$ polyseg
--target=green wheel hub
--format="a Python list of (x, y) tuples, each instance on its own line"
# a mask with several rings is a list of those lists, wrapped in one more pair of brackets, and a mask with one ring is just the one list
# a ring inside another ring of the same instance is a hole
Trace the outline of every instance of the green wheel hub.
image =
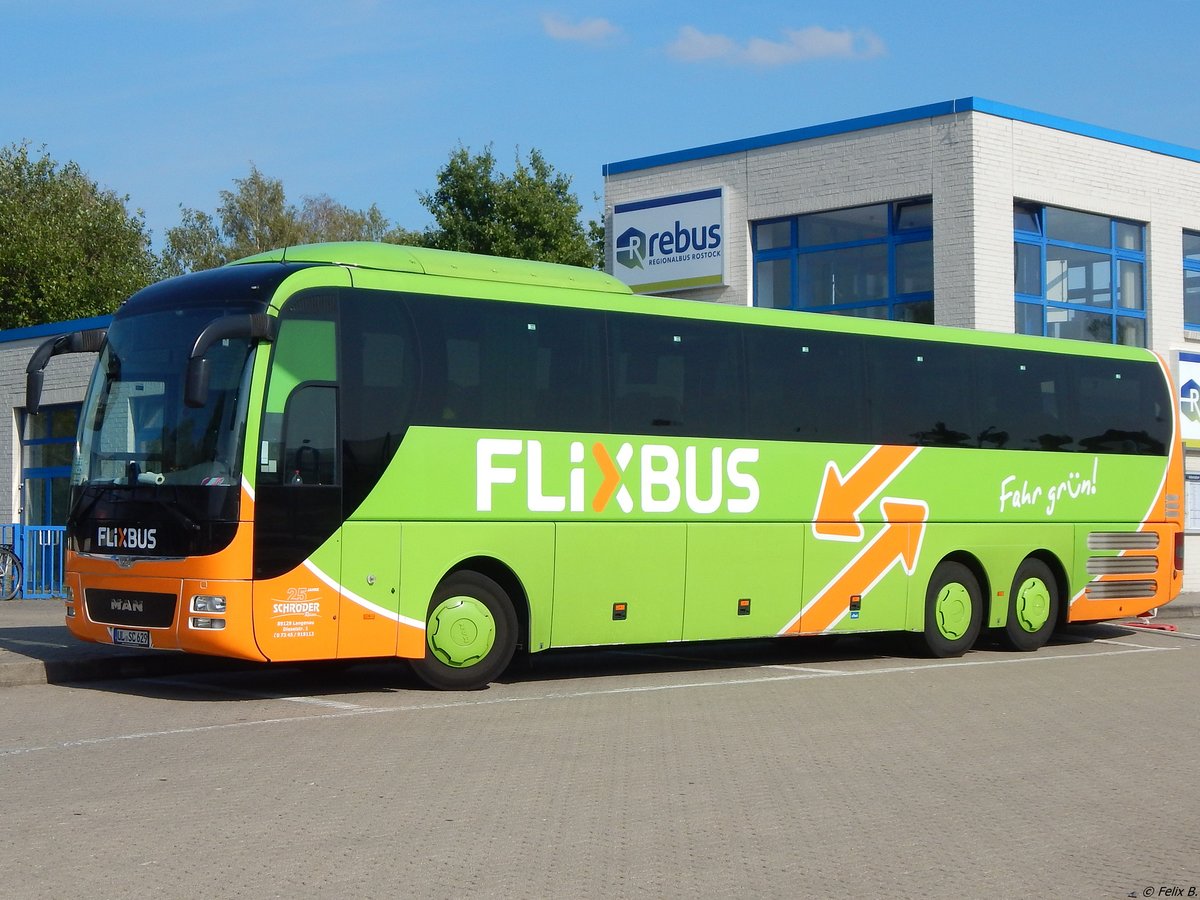
[(952, 582), (945, 585), (937, 596), (934, 607), (935, 620), (940, 634), (947, 639), (953, 641), (962, 638), (967, 632), (970, 626), (972, 615), (972, 600), (969, 590), (960, 582)]
[(1014, 608), (1016, 620), (1020, 628), (1028, 633), (1035, 633), (1045, 625), (1049, 616), (1051, 601), (1049, 587), (1039, 578), (1033, 577), (1023, 581), (1016, 593), (1014, 600)]
[(427, 639), (430, 650), (443, 664), (456, 668), (465, 668), (479, 663), (490, 651), (495, 644), (496, 627), (494, 618), (484, 603), (470, 596), (455, 596), (442, 601), (433, 611), (430, 616)]

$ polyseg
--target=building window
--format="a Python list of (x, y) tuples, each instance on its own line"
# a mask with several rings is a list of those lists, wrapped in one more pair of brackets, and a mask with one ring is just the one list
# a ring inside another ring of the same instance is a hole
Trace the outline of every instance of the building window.
[(22, 487), (23, 525), (65, 525), (69, 507), (71, 469), (80, 404), (44, 407), (36, 414), (24, 416)]
[(933, 323), (932, 202), (927, 198), (816, 213), (755, 223), (752, 230), (754, 254), (754, 304), (758, 306), (927, 323)]
[(1200, 330), (1200, 232), (1183, 231), (1184, 319), (1186, 328), (1190, 330)]
[[(1146, 346), (1145, 257), (1143, 224), (1056, 207), (1019, 202), (1014, 204), (1014, 264), (1015, 326), (1018, 333), (1050, 336), (1138, 346)], [(1200, 308), (1200, 251), (1198, 247), (1196, 291)]]

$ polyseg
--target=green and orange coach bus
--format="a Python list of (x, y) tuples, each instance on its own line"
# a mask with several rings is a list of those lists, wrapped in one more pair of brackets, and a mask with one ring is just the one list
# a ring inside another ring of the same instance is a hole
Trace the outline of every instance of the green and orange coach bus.
[(57, 353), (99, 351), (80, 421), (68, 527), (66, 622), (84, 640), (273, 662), (401, 657), (437, 689), (475, 689), (499, 677), (515, 655), (551, 648), (874, 632), (908, 632), (923, 651), (940, 658), (964, 654), (986, 632), (1016, 650), (1036, 650), (1061, 625), (1138, 615), (1170, 601), (1181, 589), (1183, 466), (1171, 381), (1161, 358), (1143, 349), (635, 296), (615, 278), (590, 270), (381, 244), (347, 243), (291, 247), (152, 285), (125, 301), (107, 329), (54, 337), (29, 361), (28, 409), (37, 410), (43, 371)]

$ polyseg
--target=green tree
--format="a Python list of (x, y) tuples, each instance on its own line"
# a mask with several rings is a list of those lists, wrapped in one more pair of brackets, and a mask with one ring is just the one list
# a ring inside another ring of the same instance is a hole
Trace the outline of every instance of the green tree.
[(0, 328), (12, 328), (110, 313), (126, 297), (159, 276), (158, 261), (152, 251), (142, 212), (130, 213), (126, 206), (129, 198), (100, 188), (73, 161), (60, 165), (42, 147), (39, 154), (31, 155), (28, 141), (0, 148)]
[(395, 242), (408, 233), (392, 227), (375, 204), (363, 212), (346, 207), (324, 194), (304, 198), (299, 207), (288, 202), (281, 180), (265, 176), (253, 163), (248, 177), (234, 180), (235, 190), (222, 190), (216, 214), (181, 207), (181, 223), (165, 233), (164, 266), (171, 275), (208, 269), (254, 254), (291, 245), (330, 241), (369, 240), (390, 240)]
[(218, 213), (227, 249), (227, 259), (235, 259), (294, 244), (307, 243), (297, 208), (287, 203), (282, 181), (264, 176), (252, 163), (250, 175), (243, 179), (235, 179), (236, 191), (224, 190), (220, 192), (221, 202)]
[(491, 146), (478, 155), (461, 146), (438, 173), (436, 190), (418, 195), (421, 203), (433, 215), (436, 225), (424, 234), (424, 243), (437, 248), (595, 267), (599, 262), (595, 248), (596, 222), (587, 231), (579, 218), (582, 207), (572, 190), (570, 177), (556, 171), (535, 148), (523, 162), (518, 153), (511, 176), (498, 172)]

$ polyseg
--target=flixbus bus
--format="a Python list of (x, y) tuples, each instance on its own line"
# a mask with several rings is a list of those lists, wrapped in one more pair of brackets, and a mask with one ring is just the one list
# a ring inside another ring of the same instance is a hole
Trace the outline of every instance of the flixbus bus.
[(82, 332), (47, 341), (29, 363), (28, 407), (36, 411), (43, 370), (57, 352), (100, 351), (80, 422), (68, 527), (67, 624), (83, 640), (269, 661), (402, 657), (432, 687), (481, 688), (503, 672), (517, 650), (795, 635), (906, 631), (934, 657), (962, 655), (985, 630), (1017, 650), (1035, 650), (1061, 624), (1138, 615), (1177, 596), (1182, 582), (1182, 459), (1170, 380), (1161, 359), (1141, 349), (643, 297), (598, 271), (393, 246), (352, 243), (293, 247), (152, 285), (127, 300), (105, 332)]

